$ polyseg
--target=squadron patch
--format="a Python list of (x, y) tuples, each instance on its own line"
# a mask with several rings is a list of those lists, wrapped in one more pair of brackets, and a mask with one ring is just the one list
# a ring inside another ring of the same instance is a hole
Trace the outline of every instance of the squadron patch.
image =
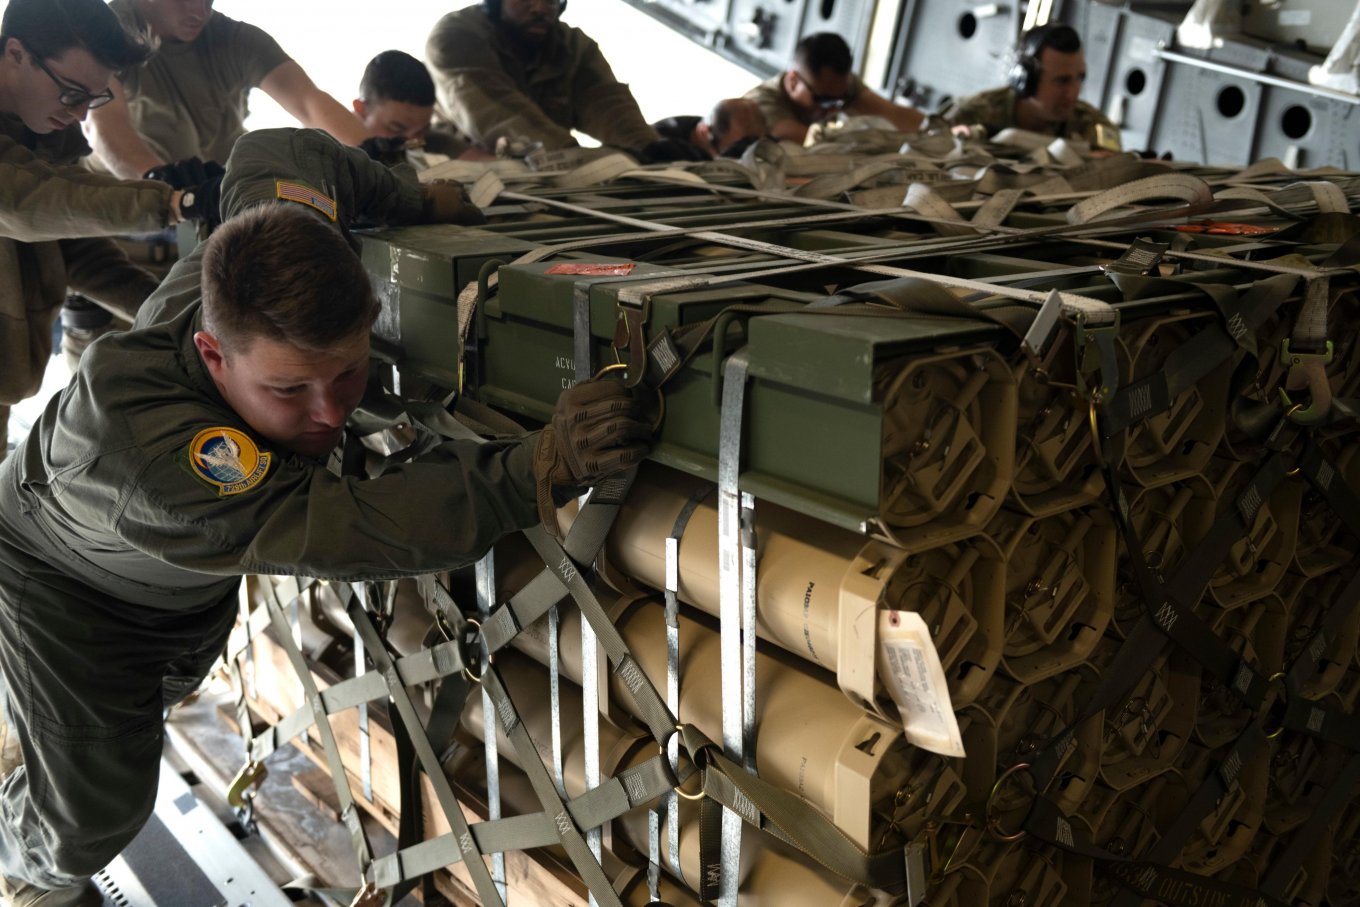
[(266, 476), (272, 460), (272, 455), (259, 449), (251, 438), (237, 429), (219, 426), (205, 429), (197, 433), (189, 445), (188, 454), (189, 465), (196, 476), (217, 488), (219, 496), (235, 495), (249, 490), (259, 484)]
[(336, 221), (338, 214), (337, 202), (303, 183), (279, 179), (276, 183), (276, 197), (281, 200), (296, 202), (310, 206), (324, 214), (332, 221)]

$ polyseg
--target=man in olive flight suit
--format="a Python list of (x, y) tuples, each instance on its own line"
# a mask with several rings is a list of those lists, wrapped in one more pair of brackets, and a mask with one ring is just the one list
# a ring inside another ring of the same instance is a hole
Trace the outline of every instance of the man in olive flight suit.
[(153, 809), (162, 743), (162, 709), (194, 689), (224, 647), (236, 609), (240, 574), (290, 574), (337, 580), (380, 579), (456, 568), (476, 560), (501, 536), (539, 521), (544, 506), (642, 458), (648, 429), (621, 385), (589, 382), (563, 393), (554, 422), (536, 435), (484, 443), (448, 441), (374, 479), (338, 478), (323, 465), (366, 387), (370, 329), (380, 307), (344, 229), (355, 222), (469, 221), (480, 217), (455, 184), (422, 188), (315, 130), (254, 131), (239, 142), (228, 162), (222, 197), (224, 222), (202, 247), (177, 264), (129, 331), (94, 343), (69, 387), (50, 404), (26, 441), (0, 470), (0, 660), (25, 760), (0, 786), (0, 887), (14, 905), (99, 903), (89, 878), (131, 841)]
[(426, 54), (437, 88), (436, 121), (450, 123), (488, 153), (496, 151), (498, 141), (540, 143), (549, 151), (577, 145), (571, 130), (578, 130), (607, 145), (638, 152), (657, 159), (676, 157), (643, 116), (627, 85), (617, 80), (599, 48), (583, 31), (559, 22), (560, 0), (486, 0), (481, 4), (446, 14), (436, 25), (427, 41)]
[(128, 34), (101, 0), (11, 0), (3, 16), (0, 64), (0, 460), (5, 459), (9, 407), (38, 392), (52, 352), (52, 327), (69, 287), (87, 295), (131, 321), (138, 307), (157, 284), (154, 276), (131, 262), (107, 236), (159, 230), (178, 221), (182, 215), (181, 194), (162, 182), (117, 180), (73, 165), (88, 150), (79, 125), (90, 109), (111, 98), (110, 81), (116, 70), (137, 64), (149, 51), (139, 39)]

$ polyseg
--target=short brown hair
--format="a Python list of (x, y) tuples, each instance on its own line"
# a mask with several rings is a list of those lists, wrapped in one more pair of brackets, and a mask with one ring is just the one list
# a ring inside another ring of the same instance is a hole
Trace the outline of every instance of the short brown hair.
[(274, 202), (252, 208), (224, 222), (207, 240), (202, 263), (203, 325), (227, 351), (241, 350), (259, 336), (302, 349), (320, 351), (334, 348), (373, 324), (380, 310), (368, 276), (355, 252), (336, 227), (298, 204)]
[(148, 41), (127, 29), (103, 0), (10, 0), (0, 24), (0, 37), (17, 39), (40, 59), (49, 59), (76, 47), (84, 48), (104, 67), (120, 72), (142, 63), (150, 56), (152, 49)]

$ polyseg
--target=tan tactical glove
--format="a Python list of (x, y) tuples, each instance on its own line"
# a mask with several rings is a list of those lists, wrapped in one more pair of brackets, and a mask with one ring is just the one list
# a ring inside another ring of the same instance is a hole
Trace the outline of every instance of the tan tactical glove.
[(641, 462), (648, 450), (651, 427), (642, 417), (639, 406), (628, 390), (615, 381), (596, 379), (573, 386), (559, 396), (551, 422), (542, 430), (535, 448), (533, 466), (540, 517), (546, 527), (556, 535), (556, 507), (607, 477)]
[(486, 219), (478, 207), (472, 203), (460, 182), (452, 180), (434, 180), (423, 185), (424, 199), (421, 223), (445, 223), (467, 225), (477, 225), (485, 223)]

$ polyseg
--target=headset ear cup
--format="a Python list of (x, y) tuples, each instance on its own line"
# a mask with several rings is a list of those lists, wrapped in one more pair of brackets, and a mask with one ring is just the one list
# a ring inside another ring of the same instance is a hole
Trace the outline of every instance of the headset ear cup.
[(1038, 86), (1038, 65), (1034, 57), (1029, 55), (1020, 55), (1010, 70), (1008, 83), (1022, 99), (1034, 96)]

